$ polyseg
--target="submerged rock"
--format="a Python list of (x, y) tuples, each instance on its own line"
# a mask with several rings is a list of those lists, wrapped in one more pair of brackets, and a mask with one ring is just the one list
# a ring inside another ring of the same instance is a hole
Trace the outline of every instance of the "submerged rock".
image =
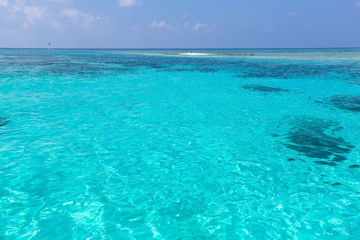
[(339, 95), (332, 97), (330, 100), (331, 104), (338, 108), (347, 110), (352, 111), (360, 112), (360, 96), (346, 95)]
[(321, 165), (336, 166), (336, 162), (341, 162), (346, 160), (346, 154), (350, 153), (355, 146), (347, 142), (341, 137), (336, 135), (338, 131), (342, 129), (337, 122), (329, 121), (314, 118), (306, 119), (298, 119), (291, 123), (290, 128), (285, 134), (276, 136), (283, 138), (283, 144), (288, 148), (296, 151), (302, 155), (319, 160), (314, 163)]
[(247, 85), (243, 85), (242, 87), (245, 89), (253, 91), (256, 91), (268, 93), (275, 93), (286, 92), (290, 92), (290, 90), (280, 88), (265, 86), (257, 84), (251, 84)]

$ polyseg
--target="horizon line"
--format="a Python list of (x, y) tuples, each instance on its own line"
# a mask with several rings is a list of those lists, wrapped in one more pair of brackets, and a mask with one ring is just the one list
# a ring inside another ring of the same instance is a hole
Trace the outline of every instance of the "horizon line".
[[(281, 48), (283, 47), (275, 48), (72, 48), (74, 47), (66, 48), (50, 48), (53, 50), (274, 50), (301, 49), (356, 49), (360, 48), (360, 46), (358, 47), (287, 47)], [(48, 50), (48, 48), (44, 47), (45, 48), (31, 47), (0, 47), (0, 49), (14, 49), (35, 50)]]

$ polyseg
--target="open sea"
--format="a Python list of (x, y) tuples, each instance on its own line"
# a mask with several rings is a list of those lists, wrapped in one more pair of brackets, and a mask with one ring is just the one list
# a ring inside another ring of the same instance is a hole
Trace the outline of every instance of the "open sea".
[(47, 50), (0, 49), (0, 239), (87, 239), (91, 240), (164, 239), (174, 240), (221, 239), (360, 239), (360, 49), (206, 50)]

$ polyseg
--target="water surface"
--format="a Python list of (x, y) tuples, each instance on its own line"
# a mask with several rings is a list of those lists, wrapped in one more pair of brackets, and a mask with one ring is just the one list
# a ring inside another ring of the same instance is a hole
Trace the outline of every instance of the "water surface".
[(0, 57), (0, 239), (356, 239), (360, 238), (360, 201), (359, 196), (360, 184), (360, 49), (234, 50), (57, 50), (53, 51), (1, 49)]

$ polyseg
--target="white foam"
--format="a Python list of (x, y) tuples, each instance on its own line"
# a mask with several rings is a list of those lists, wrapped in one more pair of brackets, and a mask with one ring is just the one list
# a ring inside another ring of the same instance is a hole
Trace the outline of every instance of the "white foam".
[(180, 55), (191, 56), (204, 56), (209, 55), (207, 53), (203, 53), (191, 52), (187, 52), (185, 53), (180, 53)]

